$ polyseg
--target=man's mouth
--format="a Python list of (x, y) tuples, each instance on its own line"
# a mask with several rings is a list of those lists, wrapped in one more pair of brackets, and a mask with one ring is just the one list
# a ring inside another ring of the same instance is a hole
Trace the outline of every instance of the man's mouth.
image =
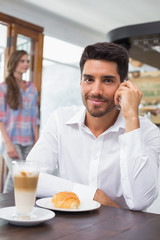
[(95, 98), (89, 97), (87, 98), (92, 104), (97, 105), (99, 105), (105, 102), (106, 102), (106, 100), (102, 98)]

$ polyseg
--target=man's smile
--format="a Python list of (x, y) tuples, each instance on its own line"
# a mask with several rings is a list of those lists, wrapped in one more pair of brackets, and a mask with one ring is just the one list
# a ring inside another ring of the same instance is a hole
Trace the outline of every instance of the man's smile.
[(93, 104), (96, 105), (100, 105), (104, 103), (105, 102), (106, 102), (108, 101), (104, 98), (100, 96), (88, 96), (87, 94), (86, 99), (87, 100)]
[(88, 98), (88, 99), (92, 104), (96, 105), (100, 105), (104, 103), (105, 102), (107, 102), (101, 99)]

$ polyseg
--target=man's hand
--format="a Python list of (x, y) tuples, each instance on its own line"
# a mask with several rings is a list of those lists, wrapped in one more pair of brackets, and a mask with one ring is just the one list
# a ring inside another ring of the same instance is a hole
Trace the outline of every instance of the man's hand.
[(16, 149), (12, 143), (11, 142), (6, 144), (6, 149), (7, 153), (10, 158), (16, 158), (14, 159), (18, 158), (19, 159), (18, 153), (17, 153)]
[(139, 128), (139, 114), (138, 109), (141, 99), (143, 95), (141, 91), (138, 88), (138, 87), (131, 82), (130, 81), (126, 81), (122, 83), (121, 83), (115, 94), (114, 101), (115, 99), (115, 104), (118, 105), (119, 103), (119, 97), (121, 100), (121, 108), (122, 114), (125, 119), (126, 127), (126, 132), (132, 131), (133, 130)]
[(94, 196), (94, 197), (93, 201), (94, 200), (102, 204), (103, 205), (112, 206), (110, 207), (115, 207), (119, 208), (119, 207), (115, 202), (111, 200), (112, 199), (108, 197), (102, 190), (98, 189), (97, 190)]

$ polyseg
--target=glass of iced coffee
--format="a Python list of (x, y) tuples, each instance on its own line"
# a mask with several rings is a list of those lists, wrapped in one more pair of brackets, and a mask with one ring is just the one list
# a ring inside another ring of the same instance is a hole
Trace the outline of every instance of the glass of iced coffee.
[(39, 172), (39, 168), (35, 162), (15, 161), (13, 163), (13, 169), (14, 189), (15, 201), (16, 209), (16, 213), (15, 217), (19, 218), (20, 219), (31, 219), (35, 217), (33, 211), (35, 202)]

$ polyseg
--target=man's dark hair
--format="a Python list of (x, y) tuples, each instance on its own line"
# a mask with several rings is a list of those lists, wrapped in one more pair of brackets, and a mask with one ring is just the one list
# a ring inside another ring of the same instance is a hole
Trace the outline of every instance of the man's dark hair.
[(117, 71), (120, 76), (120, 81), (122, 82), (127, 78), (128, 70), (129, 57), (128, 56), (127, 50), (123, 47), (119, 45), (113, 43), (103, 42), (99, 42), (97, 43), (92, 45), (88, 45), (84, 50), (82, 54), (82, 56), (80, 62), (81, 76), (82, 74), (85, 62), (88, 60), (104, 60), (117, 63), (117, 67), (118, 67)]

